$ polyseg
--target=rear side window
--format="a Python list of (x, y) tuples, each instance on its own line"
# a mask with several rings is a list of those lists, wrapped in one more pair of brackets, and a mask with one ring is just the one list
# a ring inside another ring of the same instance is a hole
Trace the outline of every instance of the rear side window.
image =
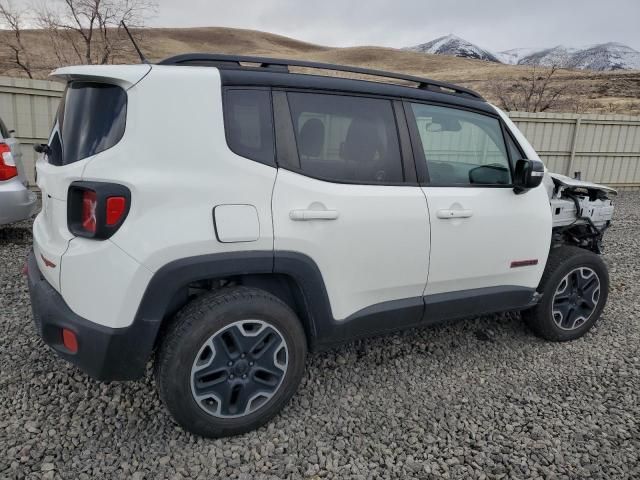
[(425, 159), (426, 159), (430, 185), (509, 185), (511, 181), (511, 170), (501, 126), (498, 119), (477, 113), (458, 109), (422, 104), (411, 104), (412, 110)]
[(49, 162), (56, 165), (67, 165), (99, 153), (112, 147), (119, 142), (125, 132), (127, 100), (127, 94), (121, 87), (114, 85), (89, 82), (72, 82), (67, 87), (59, 106), (56, 123), (50, 144), (51, 150), (49, 157)]
[(273, 123), (270, 92), (266, 90), (230, 89), (225, 92), (224, 108), (225, 126), (228, 145), (232, 151), (239, 155), (268, 165), (275, 166)]
[(404, 179), (396, 124), (391, 102), (388, 100), (325, 94), (299, 93), (291, 92), (287, 94), (295, 133), (301, 170), (306, 175), (331, 181), (374, 184), (401, 183)]

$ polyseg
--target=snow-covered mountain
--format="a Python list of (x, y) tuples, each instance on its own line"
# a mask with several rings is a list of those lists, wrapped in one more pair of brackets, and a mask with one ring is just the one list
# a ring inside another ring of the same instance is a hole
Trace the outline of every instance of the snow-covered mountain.
[(609, 43), (594, 45), (581, 48), (569, 48), (561, 46), (534, 52), (519, 59), (518, 64), (550, 66), (556, 65), (565, 68), (587, 69), (600, 71), (626, 69), (640, 69), (640, 52), (620, 43), (610, 42)]
[(423, 44), (404, 48), (407, 50), (424, 53), (447, 55), (454, 56), (477, 59), (495, 62), (500, 62), (496, 55), (488, 50), (482, 48), (455, 35), (451, 35), (444, 36)]
[(549, 67), (553, 66), (557, 66), (569, 68), (572, 55), (579, 49), (569, 48), (559, 45), (552, 48), (530, 49), (528, 53), (525, 49), (520, 49), (520, 56), (516, 62), (504, 62), (506, 63), (526, 65), (537, 65)]
[(623, 44), (612, 42), (582, 47), (568, 47), (560, 45), (550, 48), (516, 48), (499, 52), (492, 52), (454, 35), (448, 35), (420, 45), (406, 48), (408, 50), (426, 53), (430, 53), (479, 59), (507, 64), (551, 66), (555, 65), (564, 68), (584, 69), (602, 71), (606, 70), (633, 69), (640, 69), (640, 52)]
[(499, 59), (501, 63), (510, 64), (517, 64), (520, 59), (533, 53), (541, 49), (533, 48), (514, 48), (506, 51), (498, 52), (494, 55)]

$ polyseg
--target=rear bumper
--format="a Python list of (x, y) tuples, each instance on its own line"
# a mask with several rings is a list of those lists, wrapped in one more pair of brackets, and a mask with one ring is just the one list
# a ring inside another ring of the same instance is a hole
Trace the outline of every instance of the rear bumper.
[(25, 220), (35, 213), (37, 206), (37, 195), (24, 186), (16, 176), (16, 178), (0, 184), (0, 225)]
[[(28, 257), (28, 282), (34, 321), (38, 332), (45, 342), (64, 359), (77, 366), (93, 378), (104, 381), (117, 380), (133, 380), (142, 376), (153, 347), (157, 326), (147, 322), (134, 322), (130, 327), (114, 329), (94, 323), (75, 314), (68, 306), (62, 297), (43, 277), (32, 250)], [(62, 334), (63, 327), (75, 333), (78, 340), (78, 351), (74, 354), (63, 345)]]

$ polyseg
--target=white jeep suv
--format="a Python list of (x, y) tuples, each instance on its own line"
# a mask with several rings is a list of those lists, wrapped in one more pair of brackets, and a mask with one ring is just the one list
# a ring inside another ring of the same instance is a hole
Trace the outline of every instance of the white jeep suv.
[[(612, 216), (611, 189), (547, 173), (538, 155), (506, 115), (469, 89), (420, 78), (352, 67), (263, 58), (190, 54), (149, 65), (65, 67), (51, 75), (68, 84), (47, 146), (41, 144), (37, 170), (44, 208), (34, 222), (33, 251), (28, 258), (28, 277), (35, 322), (40, 335), (58, 354), (99, 380), (132, 380), (141, 377), (153, 356), (158, 393), (177, 422), (189, 431), (214, 438), (255, 429), (277, 413), (295, 392), (303, 373), (306, 353), (362, 337), (482, 313), (518, 310), (536, 334), (553, 341), (573, 340), (589, 331), (605, 306), (609, 283), (606, 266), (598, 255), (603, 233)], [(290, 67), (343, 71), (389, 79), (385, 83), (289, 72)]]

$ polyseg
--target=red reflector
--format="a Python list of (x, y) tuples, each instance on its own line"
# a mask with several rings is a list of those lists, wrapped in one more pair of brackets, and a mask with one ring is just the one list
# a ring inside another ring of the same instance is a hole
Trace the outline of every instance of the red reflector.
[(0, 143), (0, 181), (7, 180), (17, 176), (17, 169), (15, 165), (11, 154), (11, 150), (9, 146), (4, 143)]
[(106, 205), (106, 225), (111, 226), (116, 225), (121, 219), (125, 212), (126, 208), (126, 201), (125, 197), (120, 196), (116, 196), (107, 198)]
[(62, 331), (63, 343), (66, 349), (73, 353), (77, 353), (78, 349), (78, 342), (75, 333), (63, 327)]
[(25, 263), (22, 270), (22, 274), (25, 276), (29, 275), (28, 274), (28, 263)]
[(82, 200), (82, 211), (81, 222), (83, 229), (91, 233), (95, 233), (96, 229), (96, 207), (97, 205), (96, 192), (92, 190), (84, 190)]

